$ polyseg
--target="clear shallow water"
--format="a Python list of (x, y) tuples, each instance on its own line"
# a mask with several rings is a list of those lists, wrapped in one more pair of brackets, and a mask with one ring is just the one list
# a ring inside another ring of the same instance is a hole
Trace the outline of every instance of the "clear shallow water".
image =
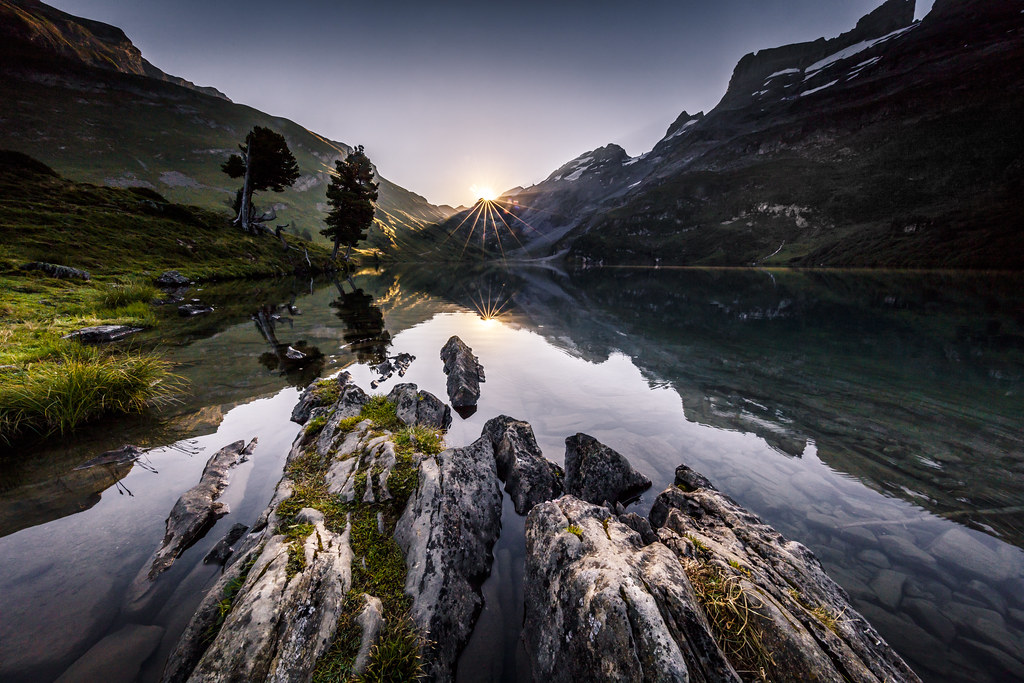
[[(488, 373), (478, 412), (465, 421), (456, 417), (447, 442), (459, 446), (475, 440), (486, 419), (504, 413), (531, 422), (547, 458), (562, 462), (565, 436), (585, 431), (620, 451), (656, 483), (636, 506), (644, 513), (682, 461), (709, 476), (718, 487), (785, 533), (811, 547), (860, 609), (926, 680), (1024, 680), (1024, 451), (1024, 313), (1018, 277), (624, 270), (587, 271), (569, 276), (538, 269), (450, 273), (424, 268), (362, 273), (351, 284), (266, 283), (207, 288), (195, 295), (218, 306), (215, 316), (178, 322), (176, 334), (159, 342), (193, 384), (192, 395), (163, 413), (164, 421), (136, 420), (99, 430), (35, 458), (36, 465), (3, 461), (0, 517), (0, 679), (52, 680), (105, 636), (137, 623), (164, 628), (159, 644), (135, 652), (142, 680), (156, 680), (169, 649), (217, 570), (200, 563), (207, 550), (236, 522), (250, 523), (267, 503), (297, 426), (287, 421), (301, 384), (347, 366), (364, 389), (376, 375), (364, 364), (382, 351), (417, 355), (404, 379), (392, 378), (379, 391), (406, 380), (444, 397), (439, 348), (454, 333), (472, 346)], [(164, 519), (177, 496), (196, 482), (209, 454), (233, 440), (259, 436), (255, 457), (236, 471), (225, 496), (232, 510), (158, 582), (142, 608), (125, 606), (125, 589), (162, 539)], [(518, 637), (522, 619), (523, 522), (507, 504), (492, 576), (483, 585), (486, 607), (460, 665), (460, 680), (524, 680)], [(76, 465), (127, 440), (155, 446), (142, 466), (74, 472)], [(282, 367), (279, 343), (317, 347), (324, 358), (303, 368)], [(280, 317), (269, 336), (248, 317), (267, 303)], [(302, 315), (276, 306), (294, 301)]]

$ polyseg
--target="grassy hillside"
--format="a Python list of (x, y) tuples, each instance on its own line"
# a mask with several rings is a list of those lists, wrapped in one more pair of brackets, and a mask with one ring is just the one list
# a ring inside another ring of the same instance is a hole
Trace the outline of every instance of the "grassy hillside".
[[(39, 162), (14, 152), (0, 152), (0, 425), (0, 446), (26, 433), (66, 432), (107, 412), (133, 412), (175, 391), (176, 383), (169, 367), (154, 356), (85, 346), (61, 337), (81, 327), (103, 324), (124, 324), (149, 328), (157, 323), (151, 304), (159, 295), (152, 280), (165, 270), (174, 269), (193, 279), (221, 279), (289, 274), (306, 263), (303, 251), (287, 250), (272, 236), (251, 237), (232, 226), (224, 214), (172, 203), (151, 190), (101, 187), (67, 180)], [(93, 276), (89, 281), (56, 279), (37, 271), (21, 270), (21, 266), (35, 260), (87, 270)], [(315, 269), (329, 266), (328, 249), (289, 236), (291, 244), (307, 251)]]
[[(0, 147), (27, 153), (74, 180), (114, 186), (143, 186), (157, 191), (172, 201), (226, 212), (240, 184), (221, 173), (220, 166), (256, 124), (283, 133), (303, 173), (295, 186), (282, 193), (258, 193), (254, 201), (261, 208), (278, 207), (278, 224), (290, 224), (290, 230), (317, 240), (325, 211), (327, 176), (335, 160), (347, 155), (351, 147), (327, 139), (291, 121), (185, 87), (146, 76), (103, 69), (49, 48), (47, 42), (10, 37), (0, 43)], [(393, 253), (417, 241), (418, 232), (447, 216), (449, 211), (431, 205), (427, 200), (382, 178), (377, 212), (378, 226), (364, 247)], [(37, 30), (60, 31), (40, 17)], [(0, 23), (17, 19), (4, 14), (6, 6), (0, 3)]]

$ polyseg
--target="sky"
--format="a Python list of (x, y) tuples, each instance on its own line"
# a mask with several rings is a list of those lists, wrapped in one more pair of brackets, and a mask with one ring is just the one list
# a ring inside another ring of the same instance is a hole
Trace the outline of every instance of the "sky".
[[(498, 191), (534, 184), (580, 153), (614, 142), (635, 156), (651, 149), (681, 112), (710, 111), (723, 95), (735, 63), (748, 52), (845, 32), (882, 0), (543, 0), (511, 2), (348, 0), (48, 0), (61, 10), (121, 27), (151, 63), (171, 74), (217, 88), (237, 102), (292, 120), (321, 135), (351, 145), (362, 144), (382, 175), (438, 204), (472, 204), (485, 188)], [(931, 6), (931, 0), (918, 0), (918, 18)]]

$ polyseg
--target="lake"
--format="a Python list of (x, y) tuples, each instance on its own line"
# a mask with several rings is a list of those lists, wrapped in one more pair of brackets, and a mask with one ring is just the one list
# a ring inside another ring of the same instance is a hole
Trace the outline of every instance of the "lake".
[[(67, 442), (0, 459), (0, 680), (51, 681), (96, 661), (117, 662), (115, 680), (158, 681), (166, 657), (219, 568), (202, 559), (234, 523), (250, 524), (268, 503), (298, 426), (288, 419), (301, 389), (314, 379), (347, 369), (368, 392), (379, 360), (402, 353), (416, 356), (405, 375), (381, 382), (380, 393), (405, 380), (446, 399), (439, 349), (455, 333), (471, 346), (487, 372), (478, 411), (464, 420), (456, 415), (446, 443), (457, 447), (474, 441), (487, 419), (503, 413), (530, 422), (546, 457), (561, 464), (566, 437), (582, 431), (619, 450), (655, 484), (632, 508), (644, 514), (683, 462), (787, 536), (810, 547), (853, 603), (926, 681), (1024, 681), (1024, 277), (986, 274), (596, 268), (567, 273), (545, 267), (475, 267), (463, 264), (367, 270), (346, 281), (237, 282), (199, 287), (188, 296), (216, 306), (213, 314), (184, 319), (164, 306), (161, 336), (143, 336), (132, 344), (161, 350), (191, 384), (187, 395), (150, 415), (103, 424)], [(458, 668), (461, 681), (529, 681), (521, 646), (524, 525), (507, 498), (491, 576), (481, 588), (487, 603)], [(253, 457), (234, 471), (224, 498), (231, 511), (157, 580), (143, 600), (129, 599), (128, 587), (163, 538), (165, 518), (179, 495), (197, 482), (208, 457), (230, 442), (258, 437)], [(129, 442), (147, 451), (136, 462), (81, 465)], [(305, 353), (301, 361), (288, 357), (289, 346)]]

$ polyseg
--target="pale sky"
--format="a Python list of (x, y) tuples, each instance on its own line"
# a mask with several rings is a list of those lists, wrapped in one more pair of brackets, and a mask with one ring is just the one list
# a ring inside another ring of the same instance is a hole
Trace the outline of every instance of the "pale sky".
[[(151, 62), (166, 72), (224, 91), (232, 100), (296, 122), (320, 134), (351, 145), (362, 144), (382, 175), (438, 204), (470, 204), (478, 197), (472, 186), (501, 190), (537, 182), (578, 154), (615, 141), (635, 156), (650, 149), (681, 111), (707, 111), (721, 99), (735, 63), (746, 52), (845, 32), (882, 0), (636, 0), (630, 3), (595, 0), (527, 0), (504, 3), (473, 3), (462, 0), (353, 2), (349, 0), (215, 0), (50, 0), (60, 10), (120, 26)], [(918, 17), (931, 7), (931, 0), (919, 0)]]

